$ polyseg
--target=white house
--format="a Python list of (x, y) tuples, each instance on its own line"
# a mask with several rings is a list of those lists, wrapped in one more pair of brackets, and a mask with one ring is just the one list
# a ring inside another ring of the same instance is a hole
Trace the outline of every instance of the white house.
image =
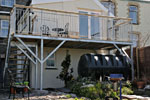
[[(131, 27), (130, 23), (130, 19), (114, 17), (111, 13), (108, 14), (109, 11), (97, 0), (55, 0), (51, 1), (47, 0), (32, 0), (32, 6), (27, 6), (15, 5), (16, 8), (26, 8), (26, 10), (15, 9), (12, 11), (11, 22), (11, 32), (9, 33), (13, 33), (12, 43), (20, 49), (30, 60), (30, 82), (32, 88), (41, 88), (39, 89), (48, 88), (59, 88), (64, 86), (64, 82), (56, 78), (59, 74), (61, 70), (61, 64), (64, 59), (67, 51), (71, 56), (71, 66), (75, 72), (73, 74), (76, 79), (78, 76), (77, 70), (79, 59), (83, 54), (92, 53), (100, 53), (101, 49), (109, 49), (106, 51), (113, 49), (116, 47), (117, 49), (126, 46), (132, 46), (132, 42), (130, 38)], [(32, 56), (28, 54), (22, 49), (26, 48)], [(17, 13), (16, 17), (14, 13)], [(15, 28), (15, 24), (18, 26)], [(31, 47), (34, 48), (31, 51)], [(132, 74), (134, 73), (134, 69), (133, 71)]]

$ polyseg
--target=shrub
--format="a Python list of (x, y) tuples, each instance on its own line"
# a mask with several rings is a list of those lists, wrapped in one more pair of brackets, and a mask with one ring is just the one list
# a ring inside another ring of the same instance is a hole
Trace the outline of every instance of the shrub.
[[(71, 58), (70, 60), (71, 57), (67, 52), (67, 54), (64, 61), (61, 63), (62, 69), (62, 70), (59, 75), (59, 76), (56, 77), (62, 80), (65, 82), (65, 87), (67, 87), (67, 82), (72, 80), (73, 78), (73, 74), (72, 76), (73, 70), (73, 68), (71, 68), (71, 69), (70, 68), (71, 63)], [(69, 69), (71, 70), (69, 71), (69, 70)]]
[[(79, 78), (75, 81), (70, 82), (69, 88), (73, 91), (72, 92), (76, 94), (77, 96), (91, 98), (89, 99), (96, 100), (104, 100), (106, 96), (108, 97), (112, 97), (119, 98), (119, 94), (120, 94), (118, 90), (117, 92), (113, 90), (113, 86), (112, 83), (106, 82), (101, 82), (103, 83), (98, 82), (90, 81), (90, 78)], [(131, 85), (132, 84), (128, 81), (124, 83), (123, 82), (122, 90), (122, 94), (132, 94), (133, 92), (131, 88), (132, 88)], [(88, 85), (91, 84), (93, 85)], [(119, 91), (119, 88), (118, 89)]]

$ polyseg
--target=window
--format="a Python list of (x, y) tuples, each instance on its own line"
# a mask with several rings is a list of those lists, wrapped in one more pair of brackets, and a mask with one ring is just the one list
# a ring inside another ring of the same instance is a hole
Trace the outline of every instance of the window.
[(134, 24), (138, 24), (138, 8), (139, 7), (133, 5), (129, 6), (129, 17), (132, 18), (132, 19), (131, 23)]
[[(100, 24), (99, 17), (91, 16), (91, 34), (92, 36), (96, 36), (100, 35)], [(96, 15), (96, 13), (91, 13), (92, 15)]]
[(110, 10), (110, 11), (114, 16), (115, 14), (115, 3), (110, 1), (103, 1), (105, 2), (101, 2), (104, 6), (105, 7)]
[(47, 67), (45, 68), (55, 68), (55, 55), (54, 53), (51, 57), (50, 56), (46, 62)]
[(0, 37), (6, 37), (8, 34), (9, 25), (9, 21), (7, 20), (1, 20), (1, 26), (0, 30), (1, 28), (0, 33)]
[(6, 6), (11, 7), (14, 5), (14, 0), (2, 0), (1, 3), (2, 6)]
[[(84, 15), (79, 15), (79, 24), (80, 36), (82, 36), (84, 38), (88, 37), (88, 16)], [(88, 14), (88, 12), (80, 11), (79, 12), (79, 13), (84, 14)]]
[[(80, 15), (79, 18), (79, 26), (80, 36), (83, 38), (87, 38), (89, 34), (90, 35), (94, 37), (100, 37), (100, 18), (95, 16)], [(94, 12), (79, 11), (79, 13), (84, 14), (85, 14), (99, 15), (99, 13), (94, 13), (96, 12), (92, 13)]]

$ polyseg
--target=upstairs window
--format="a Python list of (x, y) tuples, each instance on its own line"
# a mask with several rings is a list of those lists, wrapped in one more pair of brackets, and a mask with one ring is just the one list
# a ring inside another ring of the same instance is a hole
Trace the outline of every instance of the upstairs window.
[(104, 6), (105, 7), (109, 10), (110, 10), (110, 11), (114, 16), (115, 14), (115, 3), (111, 1), (103, 1), (101, 2)]
[(133, 18), (132, 19), (131, 23), (134, 24), (138, 24), (138, 7), (134, 5), (130, 5), (132, 6), (129, 6), (129, 18)]
[(8, 33), (9, 25), (9, 21), (7, 20), (1, 20), (1, 24), (0, 33), (0, 37), (7, 37)]
[(2, 0), (1, 2), (1, 6), (13, 7), (14, 3), (14, 0)]

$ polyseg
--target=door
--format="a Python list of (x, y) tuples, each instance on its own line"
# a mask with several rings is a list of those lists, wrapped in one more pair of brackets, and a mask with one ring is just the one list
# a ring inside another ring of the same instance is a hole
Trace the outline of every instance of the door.
[[(80, 37), (83, 38), (87, 38), (88, 36), (88, 16), (84, 15), (79, 15), (79, 27)], [(88, 14), (88, 12), (80, 11), (79, 12), (79, 13), (84, 14)]]

